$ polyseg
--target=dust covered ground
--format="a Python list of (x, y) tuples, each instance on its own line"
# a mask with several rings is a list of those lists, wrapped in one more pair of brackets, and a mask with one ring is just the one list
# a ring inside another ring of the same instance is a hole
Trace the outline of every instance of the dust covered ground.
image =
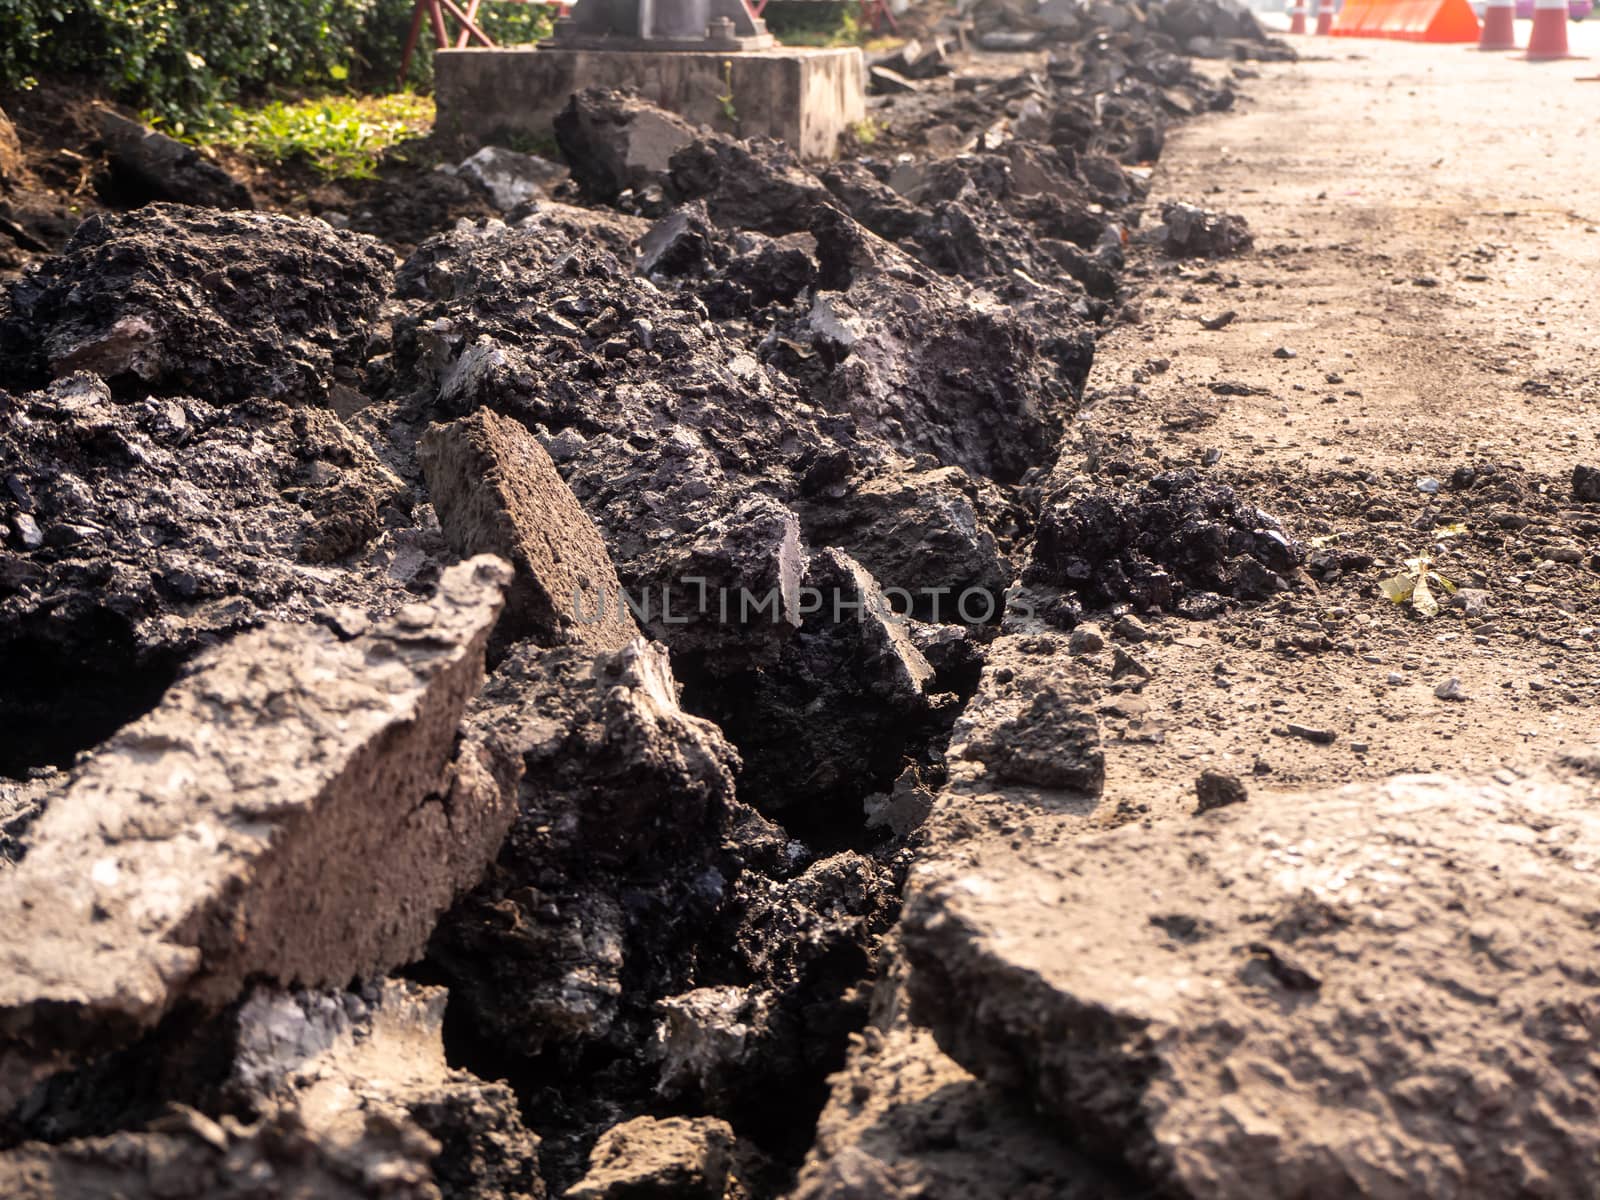
[(1231, 5), (986, 2), (959, 21), (920, 11), (915, 42), (873, 61), (873, 119), (834, 165), (682, 122), (620, 92), (581, 92), (556, 122), (562, 164), (506, 152), (321, 193), (188, 154), (96, 112), (18, 112), (21, 140), (0, 139), (8, 281), (0, 316), (0, 1192), (8, 1196), (946, 1198), (1578, 1196), (1600, 1154), (1597, 942), (1600, 457), (1591, 307), (1600, 211), (1589, 65), (1376, 42), (1273, 40)]
[[(1108, 788), (1160, 808), (1182, 802), (1199, 767), (1234, 771), (1270, 790), (1434, 770), (1496, 771), (1592, 742), (1600, 676), (1600, 515), (1573, 490), (1573, 472), (1600, 456), (1600, 372), (1592, 352), (1600, 320), (1587, 284), (1600, 258), (1600, 142), (1585, 62), (1531, 65), (1511, 56), (1338, 38), (1294, 66), (1268, 66), (1239, 111), (1177, 130), (1153, 181), (1155, 194), (1196, 195), (1250, 220), (1257, 253), (1221, 268), (1150, 269), (1138, 289), (1142, 321), (1103, 338), (1079, 428), (1087, 446), (1145, 469), (1156, 461), (1217, 462), (1209, 469), (1318, 543), (1307, 569), (1317, 587), (1208, 625), (1164, 622), (1142, 708), (1108, 756)], [(1442, 576), (1476, 593), (1429, 620), (1381, 598), (1378, 582), (1425, 553)], [(1291, 721), (1335, 735), (1326, 745), (1283, 735)], [(1440, 700), (1434, 691), (1453, 676), (1466, 699)], [(1217, 331), (1202, 322), (1236, 314)], [(1079, 469), (1070, 453), (1057, 472)]]

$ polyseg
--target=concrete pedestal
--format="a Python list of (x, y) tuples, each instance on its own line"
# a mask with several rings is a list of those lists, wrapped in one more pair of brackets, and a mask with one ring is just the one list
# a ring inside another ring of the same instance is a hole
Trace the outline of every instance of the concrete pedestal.
[(858, 48), (780, 48), (739, 52), (584, 50), (515, 47), (440, 50), (436, 56), (435, 78), (438, 130), (444, 137), (480, 143), (504, 141), (508, 133), (549, 137), (553, 119), (574, 92), (589, 86), (633, 88), (650, 101), (689, 120), (741, 136), (771, 136), (787, 142), (804, 160), (835, 158), (841, 133), (865, 116), (863, 61)]

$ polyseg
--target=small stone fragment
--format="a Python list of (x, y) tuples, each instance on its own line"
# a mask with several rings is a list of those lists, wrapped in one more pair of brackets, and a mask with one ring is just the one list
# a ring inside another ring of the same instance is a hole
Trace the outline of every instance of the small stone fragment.
[(1237, 776), (1216, 770), (1208, 769), (1201, 772), (1195, 782), (1197, 801), (1196, 815), (1221, 807), (1244, 802), (1248, 797), (1247, 787)]
[(1152, 672), (1146, 665), (1121, 646), (1114, 647), (1111, 674), (1113, 680), (1128, 677), (1144, 680), (1151, 678)]
[(565, 1200), (722, 1200), (732, 1161), (734, 1134), (726, 1122), (713, 1118), (665, 1118), (639, 1117), (612, 1127), (601, 1135), (590, 1156), (589, 1170), (582, 1180), (564, 1193)]
[(1600, 502), (1600, 467), (1578, 464), (1573, 467), (1571, 488), (1572, 498), (1575, 502), (1586, 503)]
[(1098, 653), (1105, 648), (1106, 640), (1099, 626), (1093, 623), (1087, 622), (1076, 626), (1069, 636), (1068, 647), (1072, 654), (1081, 656)]
[(1311, 726), (1294, 722), (1289, 722), (1286, 727), (1287, 735), (1322, 745), (1332, 744), (1337, 739), (1337, 732), (1330, 728), (1317, 726)]
[(1127, 641), (1138, 643), (1148, 640), (1151, 636), (1151, 630), (1143, 621), (1133, 614), (1124, 614), (1116, 619), (1113, 625), (1113, 634)]
[(1170, 202), (1163, 205), (1161, 211), (1162, 224), (1151, 232), (1163, 252), (1174, 258), (1201, 257), (1227, 257), (1248, 249), (1253, 245), (1253, 238), (1244, 219), (1236, 215), (1215, 212), (1180, 202)]

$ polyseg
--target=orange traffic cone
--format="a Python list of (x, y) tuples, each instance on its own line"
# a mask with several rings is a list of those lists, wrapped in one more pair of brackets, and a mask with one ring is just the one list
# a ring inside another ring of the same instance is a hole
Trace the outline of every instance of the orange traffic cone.
[(1526, 58), (1531, 61), (1562, 59), (1569, 57), (1567, 28), (1568, 12), (1568, 0), (1535, 0), (1534, 18)]
[(1305, 35), (1307, 31), (1307, 18), (1308, 12), (1305, 0), (1295, 0), (1294, 7), (1290, 8), (1291, 18), (1290, 34), (1295, 35)]
[(1320, 36), (1327, 36), (1331, 34), (1333, 21), (1335, 14), (1335, 5), (1334, 0), (1319, 0), (1317, 13), (1316, 34)]
[(1499, 51), (1515, 49), (1514, 15), (1515, 9), (1513, 0), (1489, 0), (1485, 10), (1481, 35), (1478, 49), (1482, 51)]

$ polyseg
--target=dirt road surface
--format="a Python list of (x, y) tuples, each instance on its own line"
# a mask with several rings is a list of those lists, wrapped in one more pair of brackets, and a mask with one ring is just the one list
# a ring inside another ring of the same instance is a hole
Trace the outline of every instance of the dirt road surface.
[[(1600, 525), (1571, 505), (1573, 466), (1600, 462), (1597, 266), (1600, 262), (1600, 92), (1594, 60), (1532, 65), (1515, 56), (1370, 40), (1300, 39), (1302, 62), (1267, 66), (1236, 111), (1196, 120), (1176, 131), (1154, 178), (1153, 200), (1184, 199), (1245, 215), (1256, 237), (1255, 255), (1215, 265), (1151, 268), (1139, 319), (1103, 341), (1080, 425), (1083, 440), (1109, 454), (1151, 455), (1180, 466), (1218, 457), (1210, 471), (1318, 546), (1325, 563), (1318, 591), (1210, 624), (1163, 621), (1140, 655), (1154, 673), (1149, 685), (1107, 701), (1107, 800), (1095, 820), (1119, 822), (1193, 802), (1192, 780), (1203, 767), (1235, 773), (1268, 791), (1434, 769), (1494, 772), (1593, 738), (1600, 679)], [(1428, 620), (1383, 598), (1377, 583), (1422, 553), (1452, 582), (1488, 593)], [(1600, 44), (1600, 30), (1573, 25), (1574, 51)], [(1465, 699), (1438, 699), (1434, 691), (1454, 676)], [(1325, 745), (1286, 732), (1291, 722), (1323, 733)], [(1214, 332), (1199, 323), (1232, 310), (1237, 316)], [(1056, 473), (1075, 468), (1070, 450)]]

